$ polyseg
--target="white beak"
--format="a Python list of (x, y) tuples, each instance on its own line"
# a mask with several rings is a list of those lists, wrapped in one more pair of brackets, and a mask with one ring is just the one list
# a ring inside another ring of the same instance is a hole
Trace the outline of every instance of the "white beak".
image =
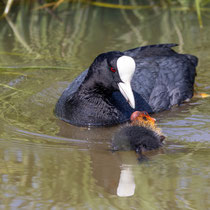
[(121, 56), (117, 61), (117, 66), (120, 78), (122, 82), (118, 83), (118, 86), (120, 91), (124, 97), (133, 109), (135, 109), (135, 101), (132, 89), (130, 84), (135, 70), (135, 63), (134, 59), (128, 56)]
[(120, 82), (119, 84), (118, 82), (118, 86), (119, 88), (121, 93), (133, 109), (135, 109), (135, 101), (132, 89), (130, 85), (130, 83), (124, 83)]

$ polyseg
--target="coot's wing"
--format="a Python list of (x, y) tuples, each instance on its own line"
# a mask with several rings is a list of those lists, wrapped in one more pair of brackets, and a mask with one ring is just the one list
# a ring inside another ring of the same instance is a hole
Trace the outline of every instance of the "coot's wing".
[(70, 84), (64, 91), (58, 101), (55, 108), (55, 114), (61, 119), (63, 119), (65, 115), (65, 105), (68, 100), (70, 100), (73, 95), (77, 90), (84, 80), (88, 72), (88, 69), (83, 72), (75, 79)]
[(176, 44), (160, 44), (158, 45), (151, 45), (140, 47), (125, 51), (124, 53), (129, 56), (130, 56), (135, 59), (136, 65), (136, 70), (133, 77), (132, 82), (132, 88), (138, 93), (149, 103), (149, 99), (152, 92), (155, 86), (155, 82), (159, 75), (160, 71), (160, 66), (158, 60), (163, 57), (169, 58), (174, 55), (178, 54), (170, 48), (178, 45)]
[[(136, 63), (136, 70), (133, 77), (132, 82), (132, 89), (143, 97), (148, 104), (152, 108), (153, 112), (156, 112), (167, 109), (176, 104), (179, 104), (185, 100), (193, 96), (193, 89), (194, 79), (196, 74), (195, 69), (196, 64), (197, 66), (197, 59), (195, 56), (179, 54), (172, 50), (170, 47), (177, 45), (172, 44), (167, 44), (165, 45), (155, 45), (137, 48), (124, 52), (125, 54), (130, 56), (134, 58)], [(138, 103), (136, 105), (138, 108)]]
[(159, 60), (159, 73), (154, 83), (155, 83), (149, 99), (149, 103), (155, 112), (164, 110), (169, 108), (174, 105), (179, 104), (188, 99), (192, 98), (193, 94), (193, 88), (195, 76), (196, 74), (195, 67), (191, 61), (190, 61), (186, 55), (177, 54), (176, 56), (169, 57), (163, 57)]

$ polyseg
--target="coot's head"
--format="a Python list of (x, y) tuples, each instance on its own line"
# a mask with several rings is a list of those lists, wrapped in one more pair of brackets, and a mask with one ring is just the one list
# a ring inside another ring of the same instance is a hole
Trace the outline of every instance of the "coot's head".
[(100, 91), (104, 93), (111, 94), (115, 91), (120, 91), (132, 108), (135, 108), (135, 102), (133, 92), (130, 83), (134, 73), (135, 69), (135, 63), (134, 59), (129, 56), (125, 56), (122, 52), (116, 51), (111, 51), (113, 52), (104, 53), (97, 56), (93, 63), (91, 65), (88, 72), (85, 82), (89, 87), (89, 88), (93, 87), (95, 91)]

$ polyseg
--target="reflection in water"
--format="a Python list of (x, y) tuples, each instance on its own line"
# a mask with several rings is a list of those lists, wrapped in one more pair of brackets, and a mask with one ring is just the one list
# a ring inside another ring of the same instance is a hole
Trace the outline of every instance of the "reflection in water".
[[(113, 153), (102, 150), (82, 150), (60, 145), (52, 146), (34, 143), (22, 143), (1, 141), (0, 158), (0, 183), (0, 197), (4, 198), (1, 203), (1, 207), (8, 208), (11, 206), (18, 208), (49, 208), (53, 207), (60, 208), (86, 208), (86, 204), (90, 208), (97, 209), (99, 205), (104, 209), (108, 205), (118, 208), (128, 209), (131, 204), (137, 207), (145, 209), (150, 208), (155, 208), (157, 202), (170, 208), (183, 208), (187, 205), (199, 209), (201, 201), (203, 207), (210, 205), (208, 198), (210, 190), (210, 185), (206, 178), (209, 177), (209, 153), (208, 149), (190, 150), (175, 148), (173, 153), (163, 154), (151, 157), (150, 161), (142, 164), (138, 164), (134, 152), (125, 152)], [(120, 200), (123, 198), (128, 197), (130, 200)], [(199, 200), (196, 199), (200, 196)]]
[(210, 99), (194, 99), (189, 103), (154, 115), (167, 138), (167, 144), (162, 150), (147, 154), (150, 160), (139, 164), (137, 155), (132, 151), (111, 153), (110, 148), (111, 137), (120, 126), (108, 128), (81, 128), (69, 125), (55, 118), (53, 112), (56, 101), (67, 86), (82, 70), (86, 69), (95, 57), (102, 52), (114, 50), (125, 50), (145, 44), (177, 42), (181, 44), (178, 49), (185, 53), (195, 54), (200, 60), (199, 64), (196, 89), (202, 92), (210, 93), (209, 79), (210, 75), (208, 58), (210, 50), (209, 23), (208, 17), (203, 17), (205, 27), (200, 32), (196, 14), (170, 11), (154, 8), (150, 10), (123, 10), (102, 8), (85, 5), (70, 2), (61, 6), (50, 15), (43, 10), (35, 10), (39, 5), (38, 0), (30, 4), (24, 4), (19, 7), (13, 6), (9, 18), (0, 21), (0, 92), (0, 119), (0, 209), (18, 208), (27, 209), (108, 209), (207, 209), (210, 204), (209, 164), (210, 114)]
[(131, 166), (122, 165), (121, 169), (120, 178), (117, 190), (117, 195), (121, 197), (125, 197), (134, 195), (135, 191), (135, 183), (133, 174)]
[(60, 120), (57, 120), (57, 124), (59, 127), (59, 132), (57, 135), (65, 137), (70, 137), (74, 139), (81, 139), (93, 141), (100, 142), (100, 143), (110, 141), (114, 132), (118, 129), (121, 125), (110, 127), (77, 127), (64, 122)]

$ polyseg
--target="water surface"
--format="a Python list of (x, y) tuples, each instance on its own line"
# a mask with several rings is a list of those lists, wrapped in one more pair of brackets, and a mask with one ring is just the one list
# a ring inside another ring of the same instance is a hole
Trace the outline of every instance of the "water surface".
[(8, 18), (0, 21), (0, 108), (0, 208), (5, 209), (145, 209), (208, 209), (210, 205), (210, 168), (210, 98), (203, 99), (193, 98), (190, 102), (161, 113), (154, 115), (167, 138), (166, 144), (163, 149), (148, 154), (150, 161), (139, 164), (135, 152), (110, 152), (110, 145), (111, 137), (118, 127), (106, 128), (78, 128), (59, 121), (53, 114), (55, 104), (62, 92), (75, 77), (89, 66), (95, 57), (100, 53), (113, 50), (124, 50), (143, 45), (159, 43), (178, 43), (177, 51), (181, 53), (190, 53), (196, 55), (199, 59), (196, 82), (196, 90), (210, 94), (210, 62), (209, 58), (210, 48), (210, 22), (208, 16), (203, 16), (204, 29), (200, 29), (195, 12), (170, 11), (157, 9), (141, 10), (124, 10), (104, 8), (81, 4), (64, 4), (52, 13), (45, 10), (37, 10), (38, 4), (30, 5), (15, 5)]

